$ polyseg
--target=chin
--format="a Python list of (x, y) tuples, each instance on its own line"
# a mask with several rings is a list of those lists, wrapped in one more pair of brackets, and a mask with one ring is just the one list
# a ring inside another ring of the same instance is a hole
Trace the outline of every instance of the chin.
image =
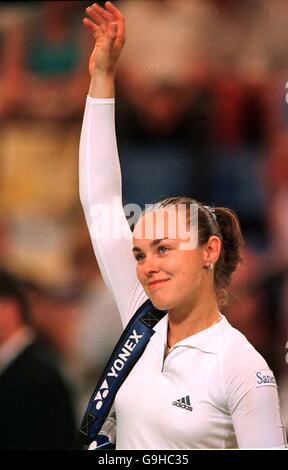
[(150, 296), (150, 299), (155, 308), (159, 309), (160, 310), (167, 310), (173, 308), (172, 302), (170, 300), (170, 302), (166, 299), (158, 299), (153, 296)]

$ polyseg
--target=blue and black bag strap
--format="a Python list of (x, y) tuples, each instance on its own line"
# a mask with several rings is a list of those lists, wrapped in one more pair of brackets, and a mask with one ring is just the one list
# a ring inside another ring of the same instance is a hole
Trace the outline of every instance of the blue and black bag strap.
[(112, 406), (117, 392), (137, 361), (141, 356), (150, 338), (154, 333), (153, 327), (165, 316), (166, 311), (162, 311), (155, 308), (149, 298), (137, 311), (131, 319), (121, 336), (101, 376), (91, 397), (84, 416), (82, 422), (74, 448), (83, 448), (88, 445), (97, 440), (97, 436)]

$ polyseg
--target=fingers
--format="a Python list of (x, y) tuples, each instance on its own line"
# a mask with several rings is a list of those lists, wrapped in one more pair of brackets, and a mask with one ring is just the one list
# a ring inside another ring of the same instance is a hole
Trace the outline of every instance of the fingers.
[(106, 22), (102, 17), (97, 11), (96, 7), (93, 4), (91, 7), (87, 7), (86, 10), (87, 15), (90, 17), (94, 24), (96, 24), (104, 33), (106, 30)]
[(110, 37), (115, 39), (117, 35), (118, 26), (117, 23), (113, 22), (111, 22), (109, 26), (109, 28), (108, 32)]
[(105, 3), (105, 8), (115, 17), (113, 18), (121, 19), (123, 18), (120, 12), (112, 2), (108, 1), (106, 2)]
[(117, 37), (115, 41), (115, 47), (119, 48), (122, 47), (125, 41), (125, 19), (123, 16), (113, 3), (109, 1), (108, 0), (105, 4), (105, 8), (113, 15), (114, 19), (114, 22), (116, 19), (117, 23)]
[(93, 33), (97, 32), (96, 33), (100, 34), (102, 31), (100, 27), (98, 26), (93, 22), (89, 19), (88, 18), (84, 18), (83, 20), (83, 24), (89, 28)]
[(100, 16), (102, 17), (104, 21), (113, 21), (113, 15), (108, 11), (96, 3), (92, 5), (92, 6), (99, 15)]
[(105, 8), (102, 7), (95, 3), (92, 5), (86, 8), (86, 13), (91, 18), (86, 18), (83, 20), (83, 24), (93, 31), (94, 35), (99, 36), (102, 32), (105, 36), (108, 31), (107, 46), (111, 47), (111, 40), (113, 39), (116, 48), (121, 48), (125, 41), (125, 21), (119, 10), (109, 1), (105, 3)]
[(104, 44), (108, 51), (110, 51), (113, 49), (115, 40), (117, 35), (117, 23), (113, 22), (111, 22), (110, 24), (109, 22), (108, 32), (107, 36), (106, 36)]
[(86, 8), (86, 12), (89, 17), (99, 26), (103, 24), (105, 25), (106, 22), (113, 21), (113, 16), (107, 11), (103, 8), (96, 4), (94, 4)]
[(96, 3), (86, 8), (87, 13), (95, 23), (99, 26), (104, 23), (108, 22), (115, 21), (123, 23), (124, 22), (124, 18), (121, 14), (119, 10), (110, 2), (109, 1), (105, 3), (105, 8), (104, 8), (100, 6)]

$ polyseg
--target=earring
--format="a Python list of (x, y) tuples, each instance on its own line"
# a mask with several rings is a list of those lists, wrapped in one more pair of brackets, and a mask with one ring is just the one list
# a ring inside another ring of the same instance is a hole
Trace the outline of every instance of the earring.
[(212, 270), (214, 266), (212, 260), (209, 265), (204, 266), (204, 268), (208, 270)]

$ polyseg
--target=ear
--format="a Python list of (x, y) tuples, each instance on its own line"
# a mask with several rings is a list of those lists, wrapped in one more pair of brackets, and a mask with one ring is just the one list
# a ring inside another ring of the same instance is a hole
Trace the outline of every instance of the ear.
[(211, 235), (207, 243), (203, 245), (203, 249), (204, 263), (210, 264), (211, 262), (215, 265), (220, 255), (221, 249), (221, 241), (219, 237), (214, 235)]

